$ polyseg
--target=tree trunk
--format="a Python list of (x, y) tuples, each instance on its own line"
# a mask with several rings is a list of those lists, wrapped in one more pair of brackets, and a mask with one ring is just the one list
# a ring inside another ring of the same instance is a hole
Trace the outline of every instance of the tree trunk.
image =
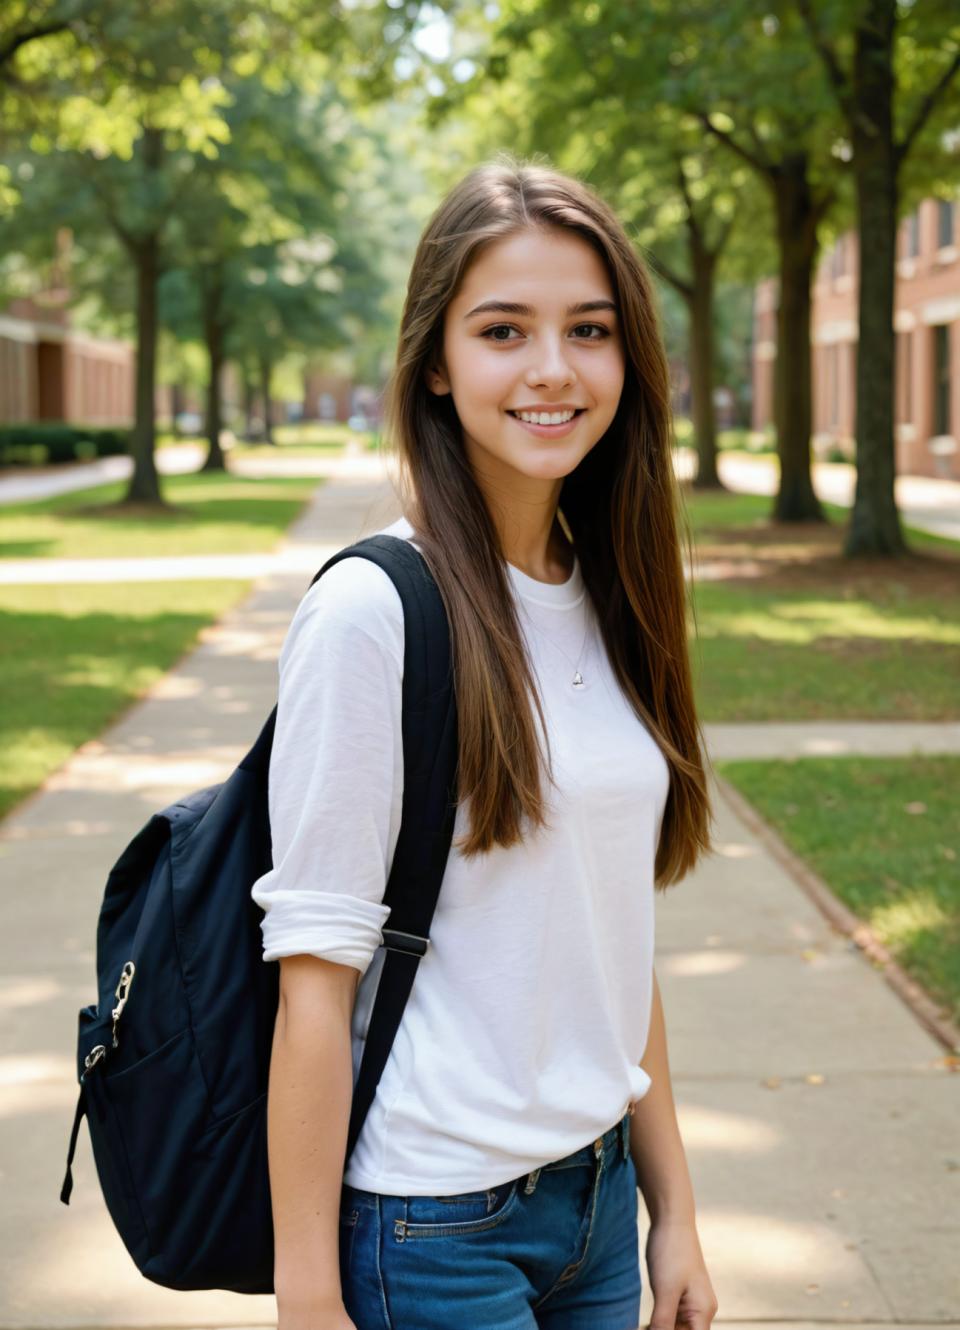
[(253, 423), (255, 396), (255, 387), (248, 360), (245, 356), (239, 363), (242, 383), (243, 408), (244, 416), (244, 436), (247, 441), (252, 441), (254, 437)]
[[(135, 420), (131, 441), (134, 468), (124, 502), (162, 505), (155, 455), (156, 366), (158, 331), (158, 310), (157, 289), (160, 272), (160, 226), (148, 235), (120, 234), (136, 266), (137, 321)], [(139, 150), (142, 154), (146, 180), (161, 169), (163, 154), (163, 131), (145, 125)]]
[(272, 362), (269, 356), (264, 350), (259, 353), (259, 365), (261, 385), (261, 394), (263, 402), (264, 430), (264, 442), (271, 445), (275, 444), (272, 429), (271, 400)]
[(209, 364), (206, 404), (205, 429), (209, 444), (208, 454), (201, 468), (202, 472), (218, 471), (224, 473), (227, 469), (220, 441), (222, 422), (222, 375), (224, 363), (224, 329), (221, 314), (222, 286), (215, 281), (204, 289), (204, 331)]
[(844, 549), (845, 556), (879, 555), (896, 556), (906, 551), (895, 500), (894, 386), (895, 368), (894, 294), (897, 222), (897, 165), (893, 131), (893, 73), (894, 7), (886, 0), (871, 0), (856, 33), (852, 94), (857, 111), (852, 124), (853, 163), (857, 197), (860, 262), (858, 309), (859, 329), (856, 368), (856, 491)]
[(176, 383), (171, 385), (171, 431), (175, 437), (180, 437), (181, 432), (178, 422), (178, 417), (183, 412), (184, 394), (182, 385)]
[(131, 450), (134, 464), (132, 477), (123, 502), (162, 504), (155, 458), (155, 410), (157, 331), (157, 285), (159, 274), (159, 242), (157, 234), (138, 242), (133, 251), (136, 269), (137, 325), (135, 408), (135, 422), (131, 437)]
[(777, 348), (774, 383), (774, 411), (781, 476), (773, 512), (774, 520), (789, 522), (825, 521), (825, 517), (813, 488), (811, 470), (812, 403), (811, 398), (811, 285), (817, 254), (817, 224), (821, 212), (811, 196), (805, 155), (788, 160), (772, 181), (775, 193), (779, 254), (779, 300), (777, 318)]
[(690, 230), (692, 289), (688, 304), (690, 316), (690, 367), (692, 402), (691, 411), (698, 462), (693, 484), (694, 489), (725, 489), (718, 475), (716, 416), (713, 391), (714, 387), (714, 278), (717, 255), (706, 248), (697, 230)]

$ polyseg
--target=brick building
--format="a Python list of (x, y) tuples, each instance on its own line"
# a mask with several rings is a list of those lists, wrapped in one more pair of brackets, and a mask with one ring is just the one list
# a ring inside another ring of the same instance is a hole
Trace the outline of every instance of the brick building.
[[(898, 232), (894, 324), (897, 340), (897, 364), (895, 392), (896, 467), (897, 473), (960, 478), (960, 201), (927, 198), (902, 222)], [(853, 231), (844, 234), (822, 257), (812, 291), (813, 448), (818, 455), (835, 445), (853, 457), (857, 323), (858, 237)], [(754, 306), (753, 385), (753, 427), (760, 431), (773, 422), (773, 373), (776, 345), (777, 279), (771, 278), (756, 287)]]
[[(70, 327), (65, 293), (53, 291), (28, 299), (17, 299), (0, 312), (0, 425), (52, 421), (99, 427), (129, 427), (134, 419), (135, 391), (135, 350), (129, 342), (90, 335)], [(372, 389), (354, 386), (348, 377), (309, 372), (304, 385), (303, 418), (345, 421), (357, 411), (364, 411), (372, 420), (379, 417), (379, 399)], [(156, 393), (157, 422), (166, 425), (183, 411), (202, 418), (205, 397), (201, 391), (158, 385)], [(231, 362), (225, 368), (222, 387), (224, 412), (240, 423), (243, 392), (236, 368)], [(282, 423), (287, 417), (286, 404), (274, 400), (271, 412), (273, 423)]]
[[(59, 229), (54, 238), (50, 265), (31, 298), (19, 298), (0, 310), (0, 425), (53, 421), (93, 427), (129, 427), (135, 418), (135, 349), (128, 341), (96, 336), (71, 327), (69, 277), (72, 238), (68, 227)], [(271, 419), (275, 424), (293, 418), (345, 421), (360, 411), (376, 422), (380, 414), (379, 394), (371, 387), (354, 384), (349, 377), (312, 368), (306, 373), (301, 403), (271, 401)], [(157, 384), (154, 406), (158, 423), (167, 427), (175, 418), (195, 417), (189, 428), (202, 428), (205, 392), (189, 386)], [(243, 428), (244, 387), (236, 364), (225, 365), (221, 387), (224, 422)], [(255, 391), (249, 406), (251, 415), (263, 415), (263, 405)]]
[(43, 298), (14, 300), (0, 315), (0, 424), (66, 420), (92, 426), (126, 426), (133, 416), (133, 350), (125, 341), (96, 337), (70, 328), (65, 305), (48, 295)]

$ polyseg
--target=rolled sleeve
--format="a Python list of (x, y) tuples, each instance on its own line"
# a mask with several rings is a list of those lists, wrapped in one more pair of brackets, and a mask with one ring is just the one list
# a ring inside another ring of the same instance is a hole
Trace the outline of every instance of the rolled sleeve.
[(387, 907), (339, 893), (277, 890), (270, 895), (270, 912), (266, 915), (262, 926), (265, 962), (284, 956), (303, 953), (313, 954), (365, 972), (381, 939), (381, 931), (390, 912)]
[(265, 962), (303, 952), (353, 967), (364, 975), (381, 941), (381, 930), (390, 912), (383, 899), (399, 831), (403, 781), (402, 720), (403, 611), (399, 596), (387, 573), (366, 559), (350, 558), (335, 565), (305, 594), (294, 616), (281, 653), (277, 718), (269, 772), (269, 806), (273, 868), (254, 883), (250, 896), (265, 913), (261, 923)]

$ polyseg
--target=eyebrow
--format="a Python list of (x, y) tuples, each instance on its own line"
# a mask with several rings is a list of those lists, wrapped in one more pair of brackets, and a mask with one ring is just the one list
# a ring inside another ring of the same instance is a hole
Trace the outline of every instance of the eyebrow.
[[(477, 306), (464, 316), (465, 321), (480, 313), (498, 312), (531, 318), (535, 312), (532, 307), (521, 303), (489, 300)], [(567, 316), (583, 314), (599, 311), (608, 311), (617, 312), (616, 304), (606, 298), (578, 303), (568, 306), (566, 312)]]

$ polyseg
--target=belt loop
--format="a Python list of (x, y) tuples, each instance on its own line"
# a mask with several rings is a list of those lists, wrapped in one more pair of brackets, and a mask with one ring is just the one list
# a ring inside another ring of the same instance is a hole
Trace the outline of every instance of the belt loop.
[(624, 1161), (630, 1160), (630, 1130), (631, 1114), (628, 1112), (624, 1117), (621, 1124), (621, 1139)]
[(532, 1195), (535, 1189), (542, 1169), (539, 1167), (527, 1175), (526, 1183), (523, 1190), (525, 1195)]

